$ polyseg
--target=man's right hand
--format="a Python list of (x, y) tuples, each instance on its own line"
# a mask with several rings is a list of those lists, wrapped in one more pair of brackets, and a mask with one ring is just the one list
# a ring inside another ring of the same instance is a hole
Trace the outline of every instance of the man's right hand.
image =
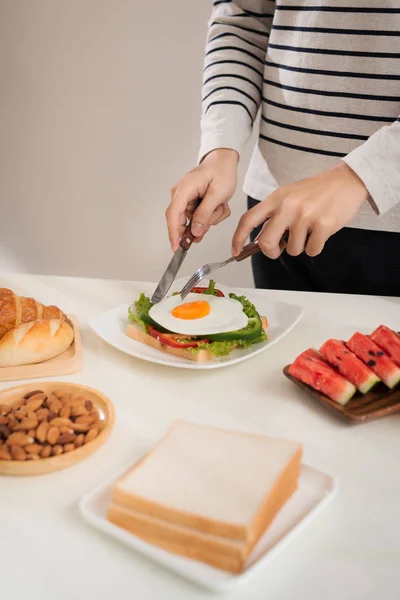
[[(234, 194), (237, 184), (237, 175), (238, 155), (235, 150), (221, 148), (210, 152), (198, 166), (187, 174), (176, 184), (171, 187), (171, 201), (166, 213), (167, 224), (170, 242), (173, 252), (177, 250), (188, 219), (193, 221), (191, 229), (196, 242), (200, 241), (211, 226), (219, 223), (231, 215), (228, 203)], [(202, 198), (201, 206), (194, 210), (198, 198)]]

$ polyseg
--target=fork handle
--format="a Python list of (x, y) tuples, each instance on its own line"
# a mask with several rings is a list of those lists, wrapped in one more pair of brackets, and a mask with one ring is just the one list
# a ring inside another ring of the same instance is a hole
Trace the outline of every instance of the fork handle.
[[(188, 251), (191, 246), (195, 238), (191, 231), (191, 225), (192, 221), (190, 220), (182, 236), (180, 243), (180, 247), (185, 250)], [(196, 210), (200, 204), (202, 199), (198, 198), (195, 203), (194, 206), (194, 210)]]
[(258, 241), (253, 241), (255, 242), (250, 243), (245, 246), (244, 247), (240, 254), (235, 257), (235, 261), (239, 262), (259, 252), (260, 251), (260, 247), (259, 246)]

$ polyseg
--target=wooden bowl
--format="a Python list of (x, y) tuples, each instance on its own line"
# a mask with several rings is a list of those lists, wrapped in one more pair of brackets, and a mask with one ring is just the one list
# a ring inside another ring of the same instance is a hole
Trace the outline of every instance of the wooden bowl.
[(61, 389), (74, 394), (84, 395), (86, 399), (91, 400), (97, 408), (105, 422), (105, 426), (96, 438), (76, 449), (61, 455), (35, 460), (20, 461), (12, 460), (0, 460), (0, 474), (5, 475), (22, 476), (39, 475), (53, 472), (67, 468), (83, 460), (93, 454), (107, 439), (113, 427), (115, 420), (115, 409), (110, 399), (94, 389), (74, 383), (52, 382), (36, 382), (9, 388), (0, 392), (0, 404), (11, 404), (16, 400), (35, 390), (40, 390), (47, 394)]

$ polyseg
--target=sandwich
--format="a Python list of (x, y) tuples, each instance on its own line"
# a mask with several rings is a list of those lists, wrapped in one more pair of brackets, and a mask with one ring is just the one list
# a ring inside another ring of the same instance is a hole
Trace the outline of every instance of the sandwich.
[(184, 422), (176, 422), (157, 446), (118, 480), (114, 486), (107, 514), (109, 521), (147, 542), (181, 556), (203, 562), (216, 568), (235, 573), (241, 572), (253, 549), (282, 508), (297, 489), (301, 463), (302, 447), (297, 443), (254, 434), (231, 431)]
[(229, 355), (235, 348), (247, 348), (266, 340), (267, 319), (260, 316), (255, 307), (246, 297), (230, 293), (227, 298), (221, 290), (217, 289), (214, 281), (210, 281), (208, 287), (197, 287), (182, 301), (178, 292), (154, 305), (143, 292), (128, 312), (129, 323), (126, 329), (127, 335), (136, 341), (141, 342), (161, 351), (190, 360), (199, 362)]

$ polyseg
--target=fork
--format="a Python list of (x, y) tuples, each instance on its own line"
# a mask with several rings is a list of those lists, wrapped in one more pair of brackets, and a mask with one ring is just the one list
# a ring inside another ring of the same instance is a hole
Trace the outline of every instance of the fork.
[(199, 268), (189, 280), (182, 290), (180, 296), (183, 301), (194, 287), (203, 279), (215, 271), (235, 261), (239, 262), (259, 252), (260, 248), (257, 240), (245, 246), (239, 255), (231, 257), (223, 262), (207, 264)]

